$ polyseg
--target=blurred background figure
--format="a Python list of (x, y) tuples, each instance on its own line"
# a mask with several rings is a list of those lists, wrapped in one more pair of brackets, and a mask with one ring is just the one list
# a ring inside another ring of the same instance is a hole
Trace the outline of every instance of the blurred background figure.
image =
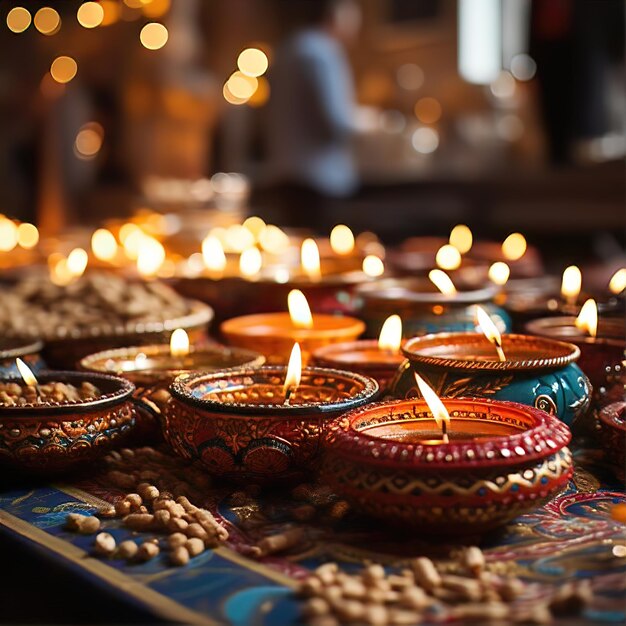
[(281, 223), (297, 226), (314, 223), (323, 229), (327, 223), (342, 219), (339, 200), (354, 193), (358, 184), (351, 140), (354, 129), (355, 103), (353, 76), (343, 46), (354, 40), (361, 26), (360, 7), (352, 0), (280, 0), (279, 7), (287, 22), (289, 31), (276, 50), (270, 75), (271, 97), (268, 106), (266, 132), (266, 142), (268, 154), (267, 174), (274, 187), (274, 196)]

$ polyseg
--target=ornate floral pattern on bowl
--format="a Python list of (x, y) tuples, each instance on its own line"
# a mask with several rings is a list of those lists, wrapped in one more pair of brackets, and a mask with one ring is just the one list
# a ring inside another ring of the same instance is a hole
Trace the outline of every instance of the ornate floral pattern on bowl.
[(37, 375), (39, 382), (57, 381), (78, 385), (84, 381), (91, 382), (102, 391), (102, 396), (91, 401), (12, 406), (0, 406), (0, 463), (29, 472), (55, 472), (64, 471), (82, 463), (94, 461), (111, 448), (124, 442), (132, 434), (138, 417), (132, 399), (134, 387), (129, 381), (117, 377), (95, 374), (55, 371)]
[[(326, 440), (321, 471), (322, 479), (360, 511), (389, 523), (406, 525), (442, 535), (457, 535), (477, 533), (499, 526), (549, 500), (566, 485), (572, 473), (572, 458), (567, 446), (572, 435), (563, 423), (543, 411), (516, 403), (470, 398), (449, 398), (444, 400), (452, 418), (449, 430), (452, 440), (447, 444), (429, 445), (419, 440), (390, 436), (394, 428), (422, 428), (433, 419), (422, 400), (403, 400), (372, 404), (349, 412), (331, 423)], [(465, 436), (476, 433), (477, 439), (454, 439), (452, 434), (456, 428), (464, 428)]]
[(517, 402), (535, 407), (557, 416), (568, 425), (583, 417), (589, 405), (591, 386), (586, 376), (575, 363), (580, 353), (575, 345), (544, 338), (512, 334), (504, 335), (502, 339), (507, 361), (503, 362), (494, 359), (494, 348), (485, 337), (477, 333), (439, 333), (409, 340), (402, 349), (407, 359), (400, 368), (392, 385), (392, 396), (399, 398), (418, 396), (413, 373), (416, 372), (426, 379), (440, 396), (455, 397), (465, 396), (482, 397)]
[(327, 423), (343, 412), (372, 400), (379, 390), (375, 380), (349, 372), (316, 368), (304, 368), (300, 385), (286, 405), (282, 389), (287, 368), (266, 366), (258, 369), (236, 369), (210, 374), (186, 374), (177, 378), (170, 388), (172, 395), (165, 412), (164, 436), (176, 452), (185, 458), (201, 460), (210, 472), (240, 481), (254, 480), (263, 482), (295, 479), (316, 467), (322, 439)]

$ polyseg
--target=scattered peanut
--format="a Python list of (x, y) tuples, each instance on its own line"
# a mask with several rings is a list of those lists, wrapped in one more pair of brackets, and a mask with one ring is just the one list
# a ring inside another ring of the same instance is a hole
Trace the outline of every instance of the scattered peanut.
[(133, 540), (127, 540), (120, 543), (117, 549), (116, 554), (117, 558), (128, 559), (133, 559), (136, 555), (138, 551), (138, 546)]
[(159, 546), (152, 542), (148, 541), (143, 543), (139, 546), (135, 556), (135, 560), (140, 562), (144, 562), (148, 561), (152, 559), (158, 555), (160, 551)]
[(173, 549), (170, 554), (170, 559), (173, 565), (179, 566), (183, 566), (187, 564), (190, 559), (190, 555), (186, 547), (181, 545)]
[(116, 543), (114, 537), (110, 534), (105, 532), (101, 532), (96, 536), (94, 544), (94, 553), (105, 556), (110, 556), (114, 552), (116, 547)]

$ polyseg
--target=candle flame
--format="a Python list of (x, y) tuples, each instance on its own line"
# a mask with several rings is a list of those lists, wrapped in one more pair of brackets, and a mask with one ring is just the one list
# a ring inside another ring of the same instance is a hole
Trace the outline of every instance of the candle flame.
[(488, 274), (489, 279), (495, 284), (499, 286), (504, 286), (507, 282), (509, 278), (510, 274), (510, 268), (506, 263), (498, 261), (492, 264), (489, 269)]
[(118, 246), (114, 236), (108, 229), (100, 228), (93, 232), (91, 239), (91, 248), (94, 255), (97, 259), (104, 261), (110, 261), (114, 259), (117, 253)]
[(313, 319), (309, 305), (305, 295), (300, 290), (294, 289), (289, 292), (288, 297), (288, 308), (292, 324), (297, 328), (301, 328), (308, 329), (313, 328)]
[(365, 274), (370, 277), (375, 278), (381, 276), (385, 270), (384, 263), (381, 258), (372, 254), (365, 257), (362, 264), (362, 269)]
[(22, 359), (16, 357), (16, 365), (21, 376), (25, 383), (30, 387), (35, 387), (38, 385), (38, 381), (30, 368), (26, 364)]
[(219, 273), (223, 272), (226, 267), (226, 258), (222, 244), (218, 238), (212, 235), (208, 235), (202, 242), (202, 255), (205, 266), (208, 270)]
[(592, 337), (596, 337), (597, 333), (598, 319), (598, 314), (597, 305), (594, 299), (588, 299), (583, 305), (575, 321), (575, 326), (580, 330), (587, 332)]
[(333, 228), (330, 234), (330, 244), (333, 251), (334, 252), (339, 255), (346, 255), (351, 253), (355, 246), (355, 241), (354, 234), (348, 226), (340, 224)]
[(250, 278), (255, 277), (260, 271), (262, 267), (262, 262), (263, 262), (261, 253), (259, 249), (254, 246), (243, 251), (240, 256), (239, 267), (241, 275)]
[(458, 268), (461, 264), (461, 255), (458, 249), (454, 246), (449, 244), (445, 244), (437, 251), (435, 259), (438, 267), (445, 270), (453, 270)]
[(320, 259), (319, 249), (316, 242), (312, 238), (307, 238), (302, 242), (301, 249), (301, 264), (304, 271), (311, 280), (319, 280), (321, 276)]
[(449, 276), (443, 271), (439, 269), (434, 269), (429, 272), (429, 278), (433, 284), (437, 287), (442, 294), (449, 296), (455, 295), (457, 292), (455, 285)]
[(609, 289), (612, 293), (616, 295), (620, 293), (626, 289), (626, 268), (621, 268), (615, 272), (610, 280), (609, 285)]
[(172, 357), (184, 357), (189, 353), (190, 345), (188, 334), (184, 329), (178, 327), (172, 334), (170, 340), (170, 353)]
[(381, 329), (378, 341), (378, 346), (380, 350), (394, 352), (398, 352), (402, 341), (402, 322), (400, 316), (395, 314), (388, 317), (385, 321)]
[(458, 224), (451, 231), (449, 239), (449, 244), (453, 246), (462, 254), (466, 254), (471, 248), (473, 244), (473, 237), (472, 232), (469, 227), (463, 224)]
[(447, 442), (447, 436), (445, 433), (450, 422), (450, 416), (445, 406), (440, 398), (425, 380), (416, 373), (414, 371), (414, 377), (420, 392), (438, 426), (441, 427), (444, 432), (444, 437)]
[(483, 308), (477, 305), (476, 308), (476, 318), (482, 332), (485, 336), (496, 348), (498, 355), (500, 361), (506, 361), (506, 357), (502, 348), (502, 344), (501, 335), (496, 325)]
[(525, 254), (527, 247), (527, 243), (525, 237), (520, 233), (511, 233), (504, 241), (501, 247), (502, 253), (507, 260), (512, 261), (518, 260)]
[(562, 278), (561, 293), (564, 299), (572, 304), (576, 302), (576, 300), (580, 293), (582, 284), (582, 275), (580, 270), (577, 266), (573, 265), (568, 267), (564, 270)]
[(283, 388), (285, 395), (289, 392), (293, 393), (297, 388), (301, 381), (302, 361), (301, 349), (298, 343), (296, 342), (293, 347), (290, 356), (288, 364), (287, 371)]
[(66, 266), (67, 270), (73, 277), (78, 278), (84, 273), (88, 263), (88, 254), (83, 248), (74, 248), (69, 254), (66, 261)]

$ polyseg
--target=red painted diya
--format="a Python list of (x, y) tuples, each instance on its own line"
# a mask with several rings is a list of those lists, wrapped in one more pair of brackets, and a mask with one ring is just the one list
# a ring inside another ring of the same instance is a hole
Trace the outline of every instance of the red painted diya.
[(478, 533), (500, 526), (548, 501), (564, 488), (572, 474), (572, 457), (567, 445), (572, 437), (569, 429), (556, 418), (540, 410), (517, 403), (469, 398), (443, 398), (451, 418), (447, 431), (449, 442), (443, 440), (441, 431), (424, 400), (404, 400), (373, 404), (352, 411), (331, 423), (326, 441), (321, 472), (322, 478), (340, 495), (350, 501), (356, 510), (391, 523), (410, 526), (439, 535), (456, 535)]
[[(134, 431), (138, 419), (132, 400), (134, 385), (124, 379), (111, 376), (85, 373), (55, 371), (37, 374), (38, 383), (61, 382), (77, 386), (86, 381), (96, 386), (101, 391), (101, 396), (90, 400), (41, 403), (12, 406), (0, 404), (0, 463), (24, 471), (38, 473), (64, 471), (83, 463), (94, 461), (103, 455), (111, 448), (124, 442)], [(2, 382), (21, 382), (16, 378), (4, 378)]]
[(318, 368), (305, 368), (299, 385), (286, 401), (283, 389), (287, 368), (266, 366), (256, 369), (251, 368), (225, 371), (211, 374), (186, 374), (178, 377), (170, 388), (172, 397), (165, 411), (164, 436), (176, 452), (184, 458), (201, 460), (211, 473), (239, 481), (271, 482), (300, 478), (316, 467), (323, 437), (327, 424), (340, 414), (374, 399), (378, 391), (378, 384), (372, 379), (350, 372)]
[(616, 475), (622, 482), (626, 481), (626, 401), (619, 401), (604, 407), (599, 414), (599, 432), (603, 450)]

